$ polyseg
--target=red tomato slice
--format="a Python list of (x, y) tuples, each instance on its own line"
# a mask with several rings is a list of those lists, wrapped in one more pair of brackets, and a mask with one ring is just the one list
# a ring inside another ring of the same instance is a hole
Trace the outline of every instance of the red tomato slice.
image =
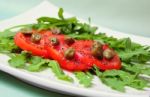
[(58, 61), (62, 68), (63, 68), (70, 71), (84, 71), (90, 69), (92, 66), (93, 65), (89, 63), (91, 63), (90, 60), (85, 59), (88, 57), (82, 55), (80, 52), (75, 51), (74, 57), (73, 59), (69, 59), (69, 60), (65, 58), (64, 53), (69, 47), (64, 41), (64, 35), (53, 35), (48, 38), (54, 38), (54, 37), (58, 39), (59, 41), (59, 45), (55, 46), (54, 46), (50, 43), (46, 43), (50, 45), (46, 47), (48, 48), (47, 49), (48, 53), (52, 59), (54, 59)]
[[(121, 63), (120, 59), (116, 53), (115, 56), (111, 59), (107, 60), (109, 59), (103, 58), (100, 60), (92, 56), (91, 52), (91, 48), (93, 43), (93, 41), (89, 40), (90, 41), (81, 40), (77, 42), (76, 42), (71, 46), (77, 50), (77, 51), (82, 52), (82, 54), (89, 56), (88, 60), (91, 60), (92, 62), (92, 64), (94, 64), (100, 68), (98, 69), (105, 70), (116, 69), (120, 69), (121, 67)], [(107, 49), (110, 47), (107, 45), (103, 45), (103, 50)]]
[(47, 31), (42, 31), (40, 32), (42, 36), (42, 40), (41, 38), (40, 42), (36, 43), (33, 43), (31, 40), (31, 35), (24, 35), (24, 34), (20, 32), (15, 35), (14, 40), (15, 44), (21, 48), (21, 49), (29, 51), (34, 55), (45, 57), (47, 58), (48, 56), (47, 52), (45, 48), (45, 40), (44, 42), (45, 37), (47, 37), (51, 35), (51, 32)]
[[(121, 67), (121, 63), (120, 59), (117, 54), (111, 59), (102, 58), (101, 60), (98, 59), (92, 56), (91, 52), (91, 48), (93, 44), (93, 41), (91, 40), (84, 40), (74, 41), (76, 42), (71, 45), (68, 45), (66, 44), (64, 39), (65, 35), (54, 35), (49, 31), (42, 31), (38, 33), (40, 33), (42, 38), (41, 39), (38, 43), (35, 43), (31, 41), (31, 35), (24, 35), (24, 34), (20, 32), (16, 34), (14, 40), (16, 45), (20, 47), (21, 49), (26, 50), (32, 52), (33, 55), (41, 56), (46, 58), (50, 58), (58, 61), (61, 67), (67, 70), (72, 71), (85, 71), (91, 68), (94, 64), (98, 66), (101, 70), (118, 69), (122, 68)], [(70, 46), (75, 49), (75, 53), (73, 59), (66, 59), (64, 55), (64, 53)], [(50, 38), (57, 38), (59, 42), (59, 44), (55, 46), (50, 42)], [(107, 45), (103, 45), (103, 50), (107, 49), (110, 47)], [(37, 31), (33, 31), (34, 34)]]

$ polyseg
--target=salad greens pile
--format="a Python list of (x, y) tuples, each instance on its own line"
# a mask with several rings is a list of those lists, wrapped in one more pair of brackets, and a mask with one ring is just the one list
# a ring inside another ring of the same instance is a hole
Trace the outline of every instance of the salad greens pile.
[(20, 28), (21, 31), (30, 31), (33, 29), (35, 29), (39, 31), (42, 30), (54, 30), (57, 32), (55, 33), (60, 33), (71, 36), (72, 37), (79, 40), (97, 40), (110, 45), (110, 47), (114, 49), (119, 55), (121, 59), (122, 63), (122, 68), (119, 70), (112, 70), (100, 71), (95, 65), (92, 70), (85, 72), (79, 71), (81, 72), (74, 72), (75, 76), (79, 81), (79, 83), (86, 87), (88, 87), (92, 86), (93, 75), (94, 75), (98, 76), (101, 81), (105, 84), (113, 89), (123, 92), (125, 91), (125, 86), (127, 86), (142, 90), (146, 87), (150, 87), (150, 83), (149, 80), (141, 78), (141, 74), (147, 75), (150, 76), (150, 63), (147, 62), (150, 61), (150, 46), (144, 46), (140, 44), (132, 42), (130, 38), (126, 38), (118, 39), (113, 37), (109, 37), (104, 33), (94, 34), (98, 27), (94, 27), (90, 25), (90, 20), (89, 18), (89, 23), (82, 23), (78, 21), (76, 17), (66, 18), (64, 18), (63, 14), (63, 10), (64, 9), (60, 8), (58, 15), (59, 18), (47, 17), (41, 17), (37, 19), (37, 23), (33, 24), (31, 24), (21, 25), (9, 28), (0, 33), (0, 53), (6, 54), (10, 56), (10, 60), (7, 62), (9, 62), (11, 66), (18, 68), (22, 68), (32, 72), (36, 72), (49, 68), (53, 71), (57, 78), (63, 80), (71, 82), (73, 82), (73, 79), (64, 73), (57, 62), (58, 61), (48, 59), (44, 59), (40, 57), (36, 56), (33, 56), (30, 52), (24, 51), (23, 51), (18, 47), (15, 45), (14, 40), (14, 36), (17, 31), (13, 31), (13, 29)]

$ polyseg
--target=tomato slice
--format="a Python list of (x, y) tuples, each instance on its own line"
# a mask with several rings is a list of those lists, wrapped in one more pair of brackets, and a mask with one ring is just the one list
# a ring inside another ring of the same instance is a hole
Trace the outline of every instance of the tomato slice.
[[(82, 52), (82, 54), (86, 55), (90, 58), (87, 59), (92, 61), (92, 64), (94, 64), (100, 68), (98, 69), (104, 70), (119, 69), (121, 68), (121, 63), (120, 59), (117, 54), (116, 52), (115, 55), (112, 59), (107, 60), (109, 59), (103, 58), (101, 60), (96, 58), (92, 56), (91, 51), (91, 49), (93, 42), (92, 40), (86, 40), (88, 41), (84, 40), (79, 40), (79, 41), (74, 43), (72, 46), (74, 48), (79, 52)], [(109, 48), (110, 50), (109, 46), (105, 44), (106, 45), (103, 45), (102, 49), (104, 50)]]
[(89, 63), (91, 63), (90, 60), (85, 61), (87, 57), (82, 55), (80, 52), (75, 51), (74, 58), (72, 59), (66, 59), (64, 55), (64, 52), (70, 47), (65, 43), (64, 38), (66, 36), (62, 35), (53, 35), (48, 38), (54, 38), (54, 37), (58, 39), (59, 41), (59, 45), (55, 46), (54, 46), (50, 43), (46, 43), (50, 45), (47, 46), (48, 55), (49, 54), (51, 58), (57, 60), (62, 68), (63, 68), (70, 71), (85, 71), (91, 68), (92, 66), (93, 65)]
[[(115, 55), (112, 59), (101, 58), (103, 59), (98, 59), (92, 56), (91, 51), (92, 46), (94, 42), (95, 41), (89, 40), (76, 40), (72, 45), (68, 45), (65, 41), (65, 35), (60, 34), (58, 35), (53, 35), (50, 31), (46, 30), (46, 31), (44, 30), (39, 32), (41, 36), (41, 38), (39, 42), (32, 42), (31, 39), (31, 35), (27, 35), (20, 32), (16, 34), (14, 38), (15, 44), (21, 48), (21, 49), (26, 50), (32, 52), (33, 55), (41, 56), (46, 58), (50, 58), (58, 61), (61, 67), (67, 70), (72, 71), (85, 71), (91, 68), (94, 64), (98, 66), (100, 70), (120, 69), (121, 67), (121, 63), (120, 59), (117, 54), (116, 52)], [(72, 59), (69, 59), (65, 58), (64, 52), (71, 47), (75, 49), (75, 53)], [(59, 44), (57, 45), (53, 45), (50, 40), (52, 38), (57, 38), (59, 42)], [(103, 44), (103, 50), (107, 49), (109, 48), (110, 50), (109, 46), (105, 44), (104, 46)], [(33, 31), (33, 33), (36, 33), (36, 31)]]
[[(48, 56), (47, 52), (45, 48), (45, 40), (44, 42), (45, 37), (47, 37), (51, 35), (51, 32), (47, 31), (41, 31), (40, 33), (42, 36), (41, 40), (39, 41), (41, 42), (36, 43), (32, 42), (31, 39), (31, 35), (26, 35), (20, 32), (19, 32), (15, 35), (14, 40), (15, 44), (21, 48), (21, 49), (29, 51), (34, 55), (45, 57), (47, 58)], [(34, 30), (33, 33), (35, 32)]]

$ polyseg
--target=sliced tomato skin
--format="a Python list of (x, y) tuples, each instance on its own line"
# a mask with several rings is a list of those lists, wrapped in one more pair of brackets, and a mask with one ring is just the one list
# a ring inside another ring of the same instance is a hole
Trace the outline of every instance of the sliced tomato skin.
[(90, 60), (85, 61), (87, 57), (80, 54), (80, 52), (76, 52), (75, 50), (75, 54), (73, 59), (66, 59), (64, 55), (64, 53), (70, 46), (65, 43), (64, 38), (66, 36), (62, 35), (53, 35), (48, 38), (50, 38), (54, 37), (58, 39), (59, 41), (59, 45), (55, 46), (54, 47), (51, 43), (47, 43), (48, 45), (46, 47), (48, 53), (51, 59), (57, 60), (62, 68), (67, 70), (70, 71), (85, 71), (91, 68), (92, 66), (92, 65), (88, 63), (93, 63), (88, 61)]
[(48, 56), (47, 52), (44, 48), (44, 46), (40, 46), (44, 49), (41, 49), (37, 47), (36, 46), (31, 44), (26, 41), (26, 38), (23, 33), (20, 32), (16, 34), (14, 38), (14, 40), (15, 44), (21, 48), (21, 49), (32, 52), (33, 56), (34, 55), (45, 57), (47, 58)]
[[(115, 55), (112, 59), (109, 59), (109, 60), (105, 58), (99, 59), (96, 58), (92, 56), (91, 51), (91, 49), (93, 42), (92, 40), (80, 40), (78, 41), (71, 46), (77, 50), (77, 51), (84, 52), (82, 53), (90, 57), (87, 59), (92, 61), (91, 62), (90, 64), (91, 64), (95, 65), (94, 64), (98, 67), (99, 67), (100, 70), (106, 70), (117, 69), (117, 70), (121, 68), (121, 61), (118, 55), (117, 54), (116, 52)], [(111, 49), (107, 44), (104, 44), (102, 48), (104, 50), (109, 49), (107, 48)]]
[[(51, 57), (52, 59), (57, 60), (62, 68), (67, 70), (70, 71), (85, 71), (91, 68), (92, 66), (85, 64), (84, 65), (85, 61), (84, 59), (82, 56), (79, 61), (78, 59), (79, 63), (78, 63), (74, 60), (67, 60), (62, 53), (58, 52), (57, 50), (52, 47), (47, 46), (46, 48), (47, 48), (48, 53)], [(84, 60), (84, 62), (82, 61)]]

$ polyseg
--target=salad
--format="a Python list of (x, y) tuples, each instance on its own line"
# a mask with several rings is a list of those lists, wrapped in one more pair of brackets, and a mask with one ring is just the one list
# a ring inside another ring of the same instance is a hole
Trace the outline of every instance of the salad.
[(97, 27), (90, 25), (91, 21), (89, 18), (89, 23), (83, 23), (79, 21), (76, 17), (65, 18), (63, 15), (63, 10), (64, 9), (60, 8), (58, 14), (59, 18), (49, 17), (41, 17), (37, 19), (37, 23), (33, 24), (18, 25), (10, 28), (6, 29), (0, 33), (0, 53), (5, 54), (11, 57), (8, 61), (11, 67), (19, 68), (27, 70), (31, 72), (39, 72), (47, 68), (50, 68), (58, 79), (70, 82), (72, 82), (75, 80), (66, 74), (65, 74), (63, 70), (68, 70), (66, 71), (72, 72), (79, 81), (79, 83), (85, 87), (92, 87), (92, 81), (94, 76), (96, 76), (106, 85), (116, 90), (121, 92), (125, 92), (125, 88), (126, 86), (141, 90), (143, 90), (150, 87), (149, 79), (141, 77), (144, 75), (150, 76), (150, 46), (138, 44), (139, 43), (132, 42), (130, 38), (126, 38), (118, 39), (112, 36), (110, 37), (105, 34), (101, 32), (97, 34), (95, 34)]

